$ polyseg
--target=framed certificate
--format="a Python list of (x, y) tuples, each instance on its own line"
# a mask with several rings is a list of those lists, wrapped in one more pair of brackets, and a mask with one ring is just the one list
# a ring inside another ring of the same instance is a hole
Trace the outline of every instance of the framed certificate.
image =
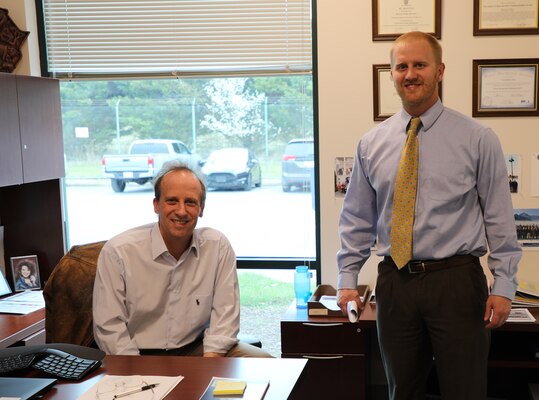
[(539, 34), (539, 0), (474, 0), (474, 27), (473, 32), (474, 36), (491, 35), (516, 35)]
[[(391, 68), (390, 64), (375, 64), (373, 67), (373, 117), (374, 121), (382, 121), (401, 110), (402, 105), (402, 101), (395, 88), (391, 75)], [(440, 81), (438, 89), (439, 97), (442, 98), (442, 84)]]
[(372, 35), (374, 41), (390, 41), (395, 39), (402, 34), (411, 31), (422, 31), (434, 35), (436, 38), (441, 39), (441, 0), (372, 0), (372, 16), (373, 20), (372, 27), (373, 31)]
[(473, 109), (472, 116), (477, 117), (529, 116), (539, 116), (538, 103), (538, 83), (539, 59), (510, 59), (498, 60), (492, 59), (490, 60), (473, 60)]

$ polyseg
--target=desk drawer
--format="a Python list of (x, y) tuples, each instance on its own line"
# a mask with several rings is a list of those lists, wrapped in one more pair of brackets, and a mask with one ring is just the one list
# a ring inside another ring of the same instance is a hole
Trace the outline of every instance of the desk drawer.
[(290, 321), (292, 322), (281, 321), (281, 337), (282, 353), (313, 354), (365, 354), (367, 345), (366, 334), (357, 324), (347, 323), (319, 323)]

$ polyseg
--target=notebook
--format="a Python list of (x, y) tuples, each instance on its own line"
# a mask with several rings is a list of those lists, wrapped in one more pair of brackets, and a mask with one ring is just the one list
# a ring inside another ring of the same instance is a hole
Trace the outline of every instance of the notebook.
[(16, 398), (22, 400), (27, 400), (37, 395), (46, 393), (57, 381), (57, 379), (47, 378), (6, 378), (0, 377), (0, 397)]

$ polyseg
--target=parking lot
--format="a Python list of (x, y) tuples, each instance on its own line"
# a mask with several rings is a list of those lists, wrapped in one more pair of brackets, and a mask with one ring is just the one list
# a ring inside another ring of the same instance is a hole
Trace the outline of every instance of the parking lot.
[[(256, 188), (250, 191), (208, 191), (204, 217), (199, 220), (199, 226), (210, 226), (220, 230), (226, 234), (239, 257), (297, 257), (302, 258), (315, 256), (315, 215), (310, 192), (294, 191), (285, 194), (279, 184), (264, 185), (260, 188)], [(156, 221), (156, 216), (153, 211), (153, 190), (150, 184), (141, 185), (129, 184), (123, 193), (114, 193), (107, 180), (98, 180), (94, 182), (70, 180), (66, 184), (66, 214), (68, 221), (67, 233), (70, 245), (79, 244), (108, 239), (114, 235), (132, 227), (151, 222)]]

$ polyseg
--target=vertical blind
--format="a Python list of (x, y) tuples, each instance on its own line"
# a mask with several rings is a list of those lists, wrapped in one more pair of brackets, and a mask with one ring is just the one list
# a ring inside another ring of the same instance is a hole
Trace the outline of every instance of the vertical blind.
[(279, 73), (310, 72), (312, 67), (311, 52), (311, 0), (154, 0), (43, 0), (48, 68), (49, 72), (57, 77), (68, 76), (131, 74), (169, 74), (182, 76), (206, 74), (229, 74), (250, 72)]

